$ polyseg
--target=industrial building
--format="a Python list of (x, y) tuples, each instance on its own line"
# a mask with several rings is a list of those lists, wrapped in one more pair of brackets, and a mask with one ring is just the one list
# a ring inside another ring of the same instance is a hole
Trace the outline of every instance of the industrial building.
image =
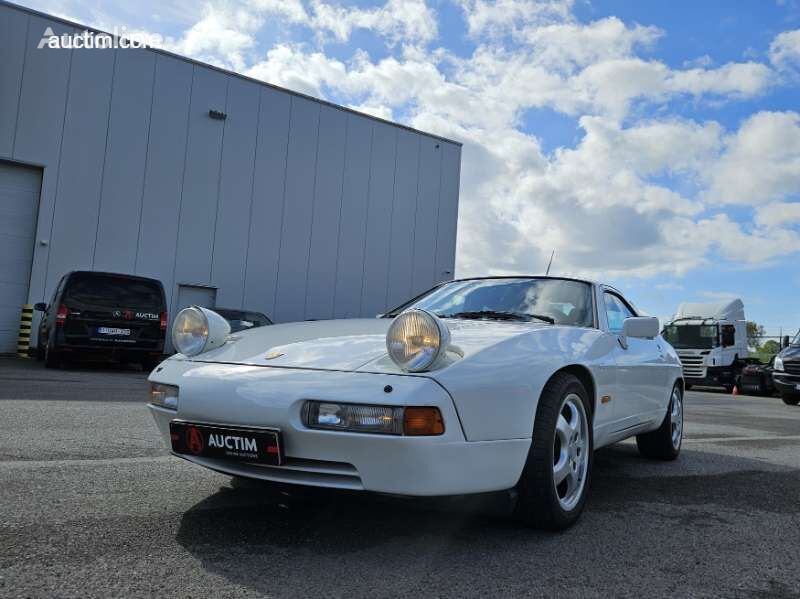
[(171, 316), (189, 304), (258, 310), (279, 322), (315, 318), (372, 316), (454, 275), (461, 144), (151, 48), (73, 49), (38, 47), (49, 27), (55, 35), (80, 33), (88, 28), (0, 1), (0, 352), (14, 352), (21, 305), (48, 300), (63, 273), (77, 269), (129, 273), (158, 278), (165, 286)]

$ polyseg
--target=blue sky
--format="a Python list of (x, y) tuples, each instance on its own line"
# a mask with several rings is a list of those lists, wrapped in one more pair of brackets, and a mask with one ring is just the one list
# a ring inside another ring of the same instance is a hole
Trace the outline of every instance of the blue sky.
[(796, 0), (671, 0), (667, 2), (632, 0), (392, 0), (350, 3), (333, 0), (241, 0), (108, 2), (100, 0), (28, 0), (22, 4), (107, 30), (119, 27), (159, 34), (166, 49), (464, 142), (457, 275), (541, 272), (555, 248), (554, 272), (609, 280), (624, 289), (642, 309), (662, 317), (673, 314), (679, 302), (742, 296), (749, 317), (775, 331), (800, 327), (800, 53), (800, 2)]

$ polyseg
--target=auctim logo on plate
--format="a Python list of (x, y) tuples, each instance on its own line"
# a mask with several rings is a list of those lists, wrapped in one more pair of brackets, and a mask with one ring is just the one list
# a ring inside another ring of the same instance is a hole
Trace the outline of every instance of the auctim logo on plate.
[(208, 448), (214, 447), (232, 450), (239, 450), (244, 451), (257, 452), (256, 440), (251, 438), (218, 434), (210, 433), (208, 439)]

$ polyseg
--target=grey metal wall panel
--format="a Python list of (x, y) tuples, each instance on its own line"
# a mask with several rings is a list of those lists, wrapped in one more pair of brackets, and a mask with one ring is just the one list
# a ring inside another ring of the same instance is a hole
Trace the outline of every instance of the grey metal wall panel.
[(436, 261), (436, 283), (452, 279), (454, 274), (458, 212), (461, 148), (453, 143), (442, 143), (442, 180), (441, 184), (437, 234)]
[(108, 119), (114, 63), (116, 50), (78, 49), (73, 53), (62, 146), (54, 211), (47, 279), (48, 289), (52, 289), (63, 274), (70, 270), (91, 268), (96, 237), (103, 167), (106, 148)]
[(360, 313), (373, 315), (386, 310), (386, 293), (388, 278), (389, 249), (394, 188), (395, 161), (397, 142), (397, 128), (376, 122), (372, 146), (369, 197), (369, 203), (367, 211), (367, 235), (364, 260), (364, 277)]
[(386, 306), (392, 308), (411, 298), (414, 227), (418, 188), (418, 176), (420, 160), (420, 136), (408, 131), (400, 130), (398, 134), (398, 139), (391, 230), (391, 237)]
[(304, 316), (304, 303), (312, 217), (320, 107), (318, 103), (300, 98), (292, 98), (282, 229), (274, 316), (281, 321), (302, 320)]
[(261, 88), (250, 224), (247, 234), (248, 244), (243, 308), (262, 311), (271, 317), (274, 315), (274, 305), (278, 266), (278, 257), (280, 248), (290, 111), (290, 96), (269, 88)]
[(133, 273), (136, 268), (136, 254), (138, 241), (147, 148), (155, 62), (155, 54), (142, 50), (125, 50), (117, 53), (111, 101), (107, 147), (104, 165), (102, 191), (93, 264), (94, 269), (114, 272)]
[(367, 212), (369, 195), (370, 161), (373, 131), (373, 122), (348, 114), (347, 127), (347, 146), (345, 154), (341, 215), (340, 219), (336, 285), (334, 303), (334, 315), (338, 318), (353, 318), (361, 315), (361, 295), (363, 283), (363, 267)]
[(347, 127), (347, 115), (343, 111), (323, 105), (320, 115), (318, 153), (311, 239), (307, 272), (307, 286), (305, 300), (305, 318), (328, 319), (333, 317), (338, 249), (339, 226), (342, 198), (342, 188)]
[[(62, 142), (65, 110), (72, 52), (68, 50), (36, 49), (46, 27), (51, 27), (55, 34), (73, 33), (74, 29), (57, 22), (30, 15), (28, 22), (24, 68), (19, 94), (19, 101), (13, 157), (17, 160), (44, 166), (36, 238), (46, 241), (50, 238), (53, 219), (53, 213), (58, 174), (58, 160)], [(50, 246), (37, 244), (34, 250), (29, 296), (34, 301), (43, 301), (51, 289), (46, 287)]]
[(25, 43), (28, 25), (28, 15), (6, 6), (0, 6), (0, 156), (8, 157), (12, 156), (17, 117), (18, 106), (26, 47)]
[(208, 284), (210, 280), (213, 238), (217, 206), (221, 151), (224, 127), (224, 121), (210, 119), (209, 109), (225, 111), (228, 77), (215, 71), (195, 66), (194, 70), (190, 108), (188, 139), (176, 253), (175, 280), (179, 283), (195, 283)]
[(72, 50), (62, 49), (36, 48), (47, 26), (57, 35), (74, 32), (74, 28), (55, 22), (31, 15), (28, 24), (24, 74), (22, 78), (14, 152), (14, 159), (34, 163), (51, 165), (57, 160), (64, 123), (65, 105), (70, 69)]
[(135, 272), (142, 275), (157, 278), (164, 284), (169, 306), (174, 290), (173, 275), (188, 127), (188, 111), (190, 99), (193, 66), (184, 62), (165, 56), (158, 56), (156, 60), (144, 182), (141, 204), (140, 227)]
[(412, 287), (412, 296), (420, 293), (434, 285), (435, 276), (436, 246), (437, 242), (436, 233), (439, 205), (439, 195), (441, 183), (441, 164), (442, 150), (439, 141), (422, 136), (421, 140), (420, 175), (414, 230), (414, 253)]
[(0, 161), (0, 353), (16, 351), (22, 305), (27, 302), (30, 273), (34, 242), (35, 227), (41, 182), (41, 170)]
[(246, 232), (249, 228), (257, 129), (255, 125), (258, 119), (259, 105), (259, 89), (256, 84), (231, 78), (229, 85), (221, 162), (219, 196), (214, 237), (211, 283), (218, 288), (216, 299), (220, 307), (242, 308), (244, 291), (245, 267), (248, 243)]

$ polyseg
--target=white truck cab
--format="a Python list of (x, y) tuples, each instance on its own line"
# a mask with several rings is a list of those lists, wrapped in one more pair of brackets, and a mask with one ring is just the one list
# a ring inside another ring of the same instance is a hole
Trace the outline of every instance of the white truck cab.
[(705, 303), (687, 302), (680, 305), (674, 318), (663, 327), (662, 335), (675, 349), (682, 363), (686, 388), (696, 385), (723, 386), (730, 392), (737, 383), (748, 354), (747, 333), (743, 302), (739, 299)]

